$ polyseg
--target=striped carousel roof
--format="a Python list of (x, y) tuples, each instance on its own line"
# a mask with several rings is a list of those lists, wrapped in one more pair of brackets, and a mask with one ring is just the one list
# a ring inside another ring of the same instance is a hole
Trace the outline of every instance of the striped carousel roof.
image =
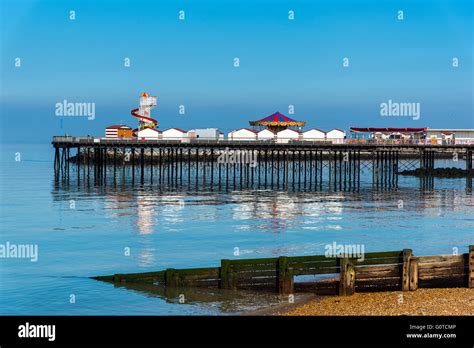
[(279, 112), (275, 112), (275, 113), (260, 120), (256, 121), (250, 121), (250, 125), (255, 126), (304, 126), (306, 122), (298, 121), (294, 120), (286, 116)]

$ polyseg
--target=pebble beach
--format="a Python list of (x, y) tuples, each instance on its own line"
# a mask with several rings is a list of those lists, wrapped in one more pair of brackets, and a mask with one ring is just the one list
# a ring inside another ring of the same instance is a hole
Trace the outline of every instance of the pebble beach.
[(474, 289), (466, 288), (447, 288), (443, 289), (421, 289), (411, 292), (394, 291), (390, 292), (357, 293), (351, 296), (344, 297), (340, 296), (317, 296), (302, 304), (276, 313), (278, 315), (302, 316), (306, 315), (315, 316), (389, 316), (410, 315), (433, 316), (441, 315), (448, 316), (474, 315)]

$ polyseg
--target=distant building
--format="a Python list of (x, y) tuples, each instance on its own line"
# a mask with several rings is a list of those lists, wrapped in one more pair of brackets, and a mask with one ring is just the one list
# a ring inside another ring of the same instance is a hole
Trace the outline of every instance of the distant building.
[(290, 128), (286, 128), (286, 129), (279, 131), (276, 135), (278, 144), (279, 143), (288, 143), (288, 142), (300, 139), (301, 133), (297, 131)]
[(162, 138), (162, 133), (161, 131), (154, 128), (145, 128), (137, 132), (137, 138), (141, 140), (157, 140)]
[(358, 143), (366, 141), (381, 142), (403, 143), (410, 142), (426, 142), (426, 128), (420, 127), (416, 128), (410, 127), (406, 128), (396, 127), (367, 127), (363, 128), (359, 127), (350, 127), (350, 138), (346, 141)]
[(171, 140), (176, 139), (174, 140), (179, 140), (187, 137), (187, 131), (183, 130), (179, 128), (171, 128), (162, 132), (162, 139), (166, 139)]
[(345, 131), (338, 129), (332, 129), (326, 133), (326, 139), (327, 141), (331, 141), (333, 143), (344, 143), (344, 140), (346, 135)]
[(276, 136), (276, 133), (269, 129), (263, 129), (257, 133), (257, 139), (260, 140), (274, 140)]
[(434, 129), (426, 128), (426, 138), (429, 142), (433, 143), (442, 144), (474, 144), (474, 129)]
[(188, 130), (187, 136), (192, 139), (192, 138), (196, 138), (202, 140), (216, 140), (223, 139), (224, 136), (222, 132), (217, 128), (201, 128), (203, 129), (197, 128), (199, 129), (193, 129), (189, 131)]
[(315, 128), (306, 131), (302, 133), (302, 139), (308, 141), (324, 141), (326, 137), (326, 132), (323, 131)]
[(112, 125), (105, 128), (105, 137), (108, 138), (113, 138), (132, 137), (133, 135), (133, 130), (129, 127), (125, 125)]
[(245, 128), (241, 128), (228, 133), (228, 139), (231, 140), (256, 140), (257, 138), (257, 132), (251, 129)]

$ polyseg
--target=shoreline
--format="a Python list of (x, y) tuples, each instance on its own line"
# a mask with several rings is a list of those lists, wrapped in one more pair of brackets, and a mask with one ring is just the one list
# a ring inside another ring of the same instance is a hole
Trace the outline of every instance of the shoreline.
[(426, 288), (407, 292), (399, 291), (377, 292), (368, 292), (356, 293), (351, 296), (321, 296), (309, 293), (295, 294), (295, 303), (282, 303), (271, 307), (242, 314), (260, 316), (272, 315), (295, 316), (474, 316), (474, 289), (468, 288)]
[(279, 303), (266, 308), (263, 308), (246, 312), (240, 313), (239, 316), (267, 316), (280, 315), (280, 313), (290, 312), (288, 311), (294, 310), (313, 301), (317, 300), (318, 296), (314, 294), (310, 293), (298, 293), (300, 294), (295, 294), (293, 303), (287, 302), (283, 302), (283, 301)]

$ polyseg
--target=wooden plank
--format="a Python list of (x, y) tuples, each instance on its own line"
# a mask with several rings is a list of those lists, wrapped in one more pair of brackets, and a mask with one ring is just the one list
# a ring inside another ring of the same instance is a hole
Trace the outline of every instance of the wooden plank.
[(186, 275), (192, 275), (211, 274), (218, 274), (219, 270), (219, 268), (217, 267), (213, 267), (211, 268), (200, 268), (180, 269), (175, 269), (175, 271), (181, 274)]
[(220, 280), (221, 278), (220, 284), (220, 288), (224, 289), (228, 289), (230, 285), (229, 282), (229, 269), (230, 261), (226, 259), (222, 259), (221, 261), (220, 274)]
[(382, 278), (374, 279), (376, 278), (368, 279), (357, 279), (356, 277), (356, 290), (359, 291), (358, 289), (364, 287), (369, 287), (374, 288), (391, 286), (395, 287), (396, 285), (397, 289), (400, 289), (401, 281), (400, 277), (385, 277), (387, 278)]
[(397, 265), (395, 269), (391, 267), (390, 269), (381, 270), (377, 271), (360, 271), (356, 268), (357, 275), (357, 279), (364, 279), (379, 278), (396, 277), (400, 277), (401, 273), (401, 269)]
[(165, 270), (165, 282), (166, 286), (171, 287), (177, 287), (181, 285), (180, 282), (180, 280), (178, 272), (177, 273), (175, 269), (170, 269), (172, 268)]
[(469, 247), (469, 251), (468, 266), (469, 264), (468, 271), (468, 287), (470, 288), (474, 288), (474, 245), (470, 245)]
[(457, 273), (468, 273), (468, 268), (466, 264), (466, 266), (462, 265), (463, 266), (449, 267), (443, 267), (429, 268), (425, 268), (419, 269), (419, 273), (423, 275), (426, 275), (447, 272), (449, 273), (449, 271)]
[(113, 282), (114, 281), (115, 275), (107, 275), (105, 276), (97, 276), (91, 277), (91, 279), (103, 281), (109, 282)]
[(115, 279), (122, 279), (125, 281), (131, 281), (129, 282), (145, 279), (151, 281), (157, 281), (161, 280), (164, 281), (164, 271), (160, 271), (158, 272), (152, 272), (136, 273), (120, 274), (116, 274), (112, 277)]
[(355, 278), (356, 280), (355, 268), (352, 262), (347, 258), (342, 258), (341, 261), (340, 271), (339, 288), (339, 296), (346, 296), (353, 295), (355, 290)]
[(209, 279), (216, 280), (220, 279), (218, 275), (179, 275), (180, 279), (181, 279), (184, 281), (200, 280), (204, 280)]
[[(296, 256), (288, 257), (289, 264), (304, 262), (318, 262), (322, 261), (322, 262), (326, 261), (335, 264), (338, 258), (333, 257), (329, 258), (323, 255), (317, 255), (313, 256)], [(402, 251), (399, 250), (397, 251), (373, 252), (364, 254), (364, 260), (375, 259), (385, 259), (389, 258), (398, 259), (402, 257)], [(368, 264), (372, 264), (372, 262), (368, 260)]]
[(395, 251), (391, 251), (379, 252), (365, 253), (364, 256), (365, 259), (378, 258), (395, 257), (399, 257), (399, 258), (403, 256), (403, 251), (399, 250)]
[(424, 256), (417, 256), (417, 258), (419, 262), (419, 266), (420, 266), (425, 263), (442, 262), (451, 262), (460, 261), (464, 260), (464, 254), (453, 255), (449, 254), (450, 255), (444, 255)]
[(453, 276), (460, 275), (467, 275), (468, 274), (467, 269), (460, 269), (446, 268), (444, 269), (438, 269), (435, 271), (425, 272), (427, 271), (421, 272), (419, 272), (419, 278), (422, 279), (427, 279), (440, 277), (444, 277), (449, 278)]
[(438, 288), (461, 287), (465, 287), (468, 277), (465, 275), (455, 275), (449, 278), (445, 277), (434, 277), (427, 279), (419, 279), (419, 288)]
[(199, 287), (214, 288), (218, 288), (219, 284), (219, 280), (215, 280), (194, 281), (187, 281), (183, 284), (186, 286), (193, 287)]
[(419, 274), (418, 271), (418, 260), (412, 258), (410, 261), (409, 280), (409, 290), (412, 291), (416, 290), (418, 287)]
[(260, 271), (258, 272), (235, 272), (235, 277), (236, 277), (238, 281), (248, 279), (265, 276), (268, 277), (275, 277), (279, 274), (275, 271)]
[(370, 292), (393, 291), (400, 291), (400, 278), (396, 279), (398, 280), (392, 279), (394, 280), (386, 279), (375, 279), (368, 282), (360, 283), (356, 283), (356, 292)]
[(354, 260), (354, 262), (355, 266), (360, 265), (374, 265), (393, 264), (397, 264), (402, 263), (402, 259), (398, 257), (385, 257), (387, 258), (382, 258), (364, 259), (364, 261), (363, 261)]
[(301, 268), (299, 269), (314, 268), (329, 267), (333, 267), (338, 265), (338, 261), (335, 259), (331, 260), (323, 261), (318, 261), (298, 262), (288, 262), (289, 267), (293, 268), (294, 269)]
[(261, 264), (276, 263), (278, 259), (279, 258), (257, 258), (253, 259), (247, 259), (231, 260), (227, 260), (233, 265), (252, 264)]
[(402, 291), (408, 291), (409, 289), (409, 283), (410, 277), (409, 279), (410, 264), (410, 260), (412, 256), (412, 250), (410, 249), (404, 249), (403, 251), (403, 255), (402, 276)]
[(151, 277), (143, 277), (141, 278), (137, 276), (133, 277), (130, 277), (130, 278), (123, 274), (118, 274), (113, 276), (113, 281), (116, 282), (123, 282), (138, 283), (142, 282), (143, 283), (155, 283), (159, 282), (160, 283), (165, 283), (164, 276)]
[(307, 275), (326, 274), (334, 274), (339, 273), (339, 267), (332, 267), (328, 268), (324, 268), (306, 269), (292, 269), (293, 275)]
[(234, 271), (239, 272), (251, 271), (262, 270), (271, 270), (276, 271), (277, 269), (277, 265), (276, 263), (268, 264), (256, 264), (236, 265), (231, 263), (230, 266)]
[(461, 261), (453, 261), (439, 262), (425, 263), (419, 264), (419, 269), (422, 270), (428, 270), (440, 268), (468, 268), (468, 264), (463, 260)]
[(288, 257), (281, 256), (278, 260), (278, 292), (283, 295), (293, 294), (293, 276), (292, 272), (288, 267)]
[(277, 279), (278, 281), (277, 277), (262, 277), (258, 278), (251, 278), (242, 280), (238, 282), (238, 285), (251, 284), (256, 284), (275, 283), (276, 285)]
[(386, 265), (370, 265), (356, 266), (355, 265), (357, 274), (361, 273), (362, 272), (371, 272), (392, 271), (401, 271), (401, 265), (395, 264), (388, 264)]
[(289, 264), (294, 263), (304, 262), (308, 262), (329, 261), (333, 260), (334, 262), (337, 258), (329, 258), (324, 255), (313, 255), (311, 256), (294, 256), (288, 257), (288, 262)]

